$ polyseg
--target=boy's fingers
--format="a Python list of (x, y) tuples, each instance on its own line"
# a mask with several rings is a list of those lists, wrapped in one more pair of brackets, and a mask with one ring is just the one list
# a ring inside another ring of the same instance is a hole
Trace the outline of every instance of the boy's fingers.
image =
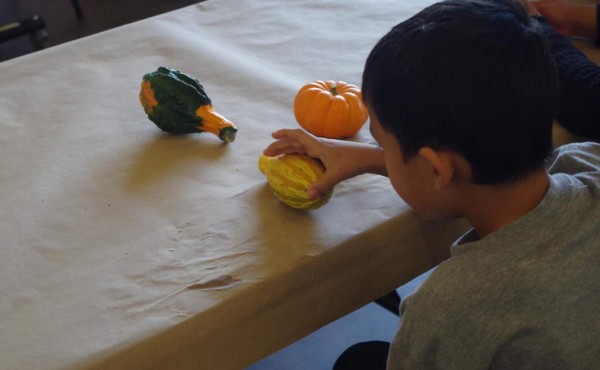
[(301, 148), (288, 147), (284, 147), (284, 148), (273, 149), (267, 148), (263, 151), (263, 154), (270, 157), (273, 157), (284, 154), (306, 154), (305, 150)]
[(276, 141), (272, 143), (263, 150), (263, 154), (270, 156), (274, 156), (282, 154), (295, 153), (299, 153), (303, 154), (307, 152), (306, 151), (303, 145), (299, 141), (292, 139), (284, 138)]
[(314, 145), (314, 143), (318, 141), (316, 137), (301, 129), (282, 129), (276, 131), (272, 133), (272, 137), (278, 140), (288, 139), (296, 141), (305, 146)]
[(284, 137), (285, 137), (287, 129), (280, 129), (282, 130), (277, 130), (271, 133), (271, 136), (275, 139), (280, 139)]
[(271, 134), (273, 138), (277, 139), (288, 138), (297, 138), (303, 134), (304, 134), (304, 131), (300, 129), (281, 129), (275, 131)]

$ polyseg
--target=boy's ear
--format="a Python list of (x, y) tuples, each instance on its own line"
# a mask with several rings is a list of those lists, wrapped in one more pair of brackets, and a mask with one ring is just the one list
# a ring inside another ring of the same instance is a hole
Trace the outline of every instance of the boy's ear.
[(432, 172), (433, 184), (435, 190), (441, 190), (448, 186), (454, 177), (455, 169), (452, 159), (449, 153), (437, 151), (430, 147), (422, 147), (418, 153), (430, 166)]

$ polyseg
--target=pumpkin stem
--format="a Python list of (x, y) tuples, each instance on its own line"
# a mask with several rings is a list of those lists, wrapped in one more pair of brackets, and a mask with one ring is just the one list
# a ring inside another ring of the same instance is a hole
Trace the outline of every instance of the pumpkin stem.
[(335, 82), (333, 83), (332, 83), (330, 87), (330, 91), (334, 97), (335, 96), (338, 95), (337, 86)]

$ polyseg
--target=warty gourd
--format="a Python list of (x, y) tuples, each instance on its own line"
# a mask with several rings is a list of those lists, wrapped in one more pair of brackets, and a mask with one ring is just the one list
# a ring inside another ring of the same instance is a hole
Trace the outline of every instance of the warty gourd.
[(270, 188), (275, 195), (285, 204), (293, 208), (303, 210), (311, 210), (319, 208), (328, 202), (334, 190), (332, 190), (315, 199), (309, 199), (307, 193), (308, 187), (324, 174), (325, 169), (321, 162), (306, 155), (300, 154), (284, 154), (274, 157), (269, 157), (261, 154), (258, 166), (260, 170), (266, 177)]
[(183, 134), (201, 132), (211, 132), (227, 143), (235, 140), (237, 129), (233, 123), (214, 110), (211, 100), (198, 80), (175, 69), (159, 67), (157, 71), (144, 75), (139, 96), (142, 105), (150, 120), (154, 122), (158, 127), (164, 131), (175, 134)]

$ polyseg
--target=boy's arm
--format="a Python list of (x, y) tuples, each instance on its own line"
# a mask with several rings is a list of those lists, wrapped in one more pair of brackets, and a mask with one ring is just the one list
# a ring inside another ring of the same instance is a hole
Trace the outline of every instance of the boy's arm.
[(325, 175), (311, 185), (308, 191), (309, 198), (315, 198), (331, 189), (338, 183), (342, 181), (364, 173), (372, 173), (386, 176), (387, 174), (383, 157), (383, 151), (379, 146), (354, 142), (319, 138), (299, 129), (284, 129), (273, 132), (272, 137), (277, 140), (262, 151), (266, 156), (273, 156), (290, 153), (296, 153), (305, 154), (321, 160), (326, 169)]

